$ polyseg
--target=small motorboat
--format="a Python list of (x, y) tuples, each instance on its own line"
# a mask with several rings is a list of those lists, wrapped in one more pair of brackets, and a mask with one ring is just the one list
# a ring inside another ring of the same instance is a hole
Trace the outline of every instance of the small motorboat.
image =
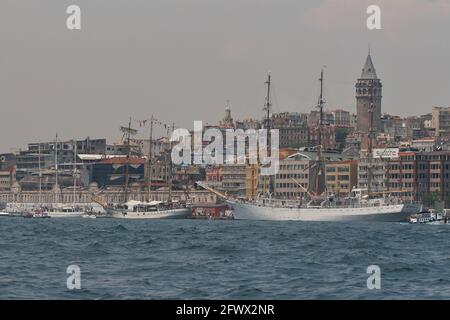
[(39, 209), (32, 212), (27, 212), (23, 214), (23, 217), (26, 218), (50, 218), (50, 217), (47, 212)]
[(443, 224), (447, 223), (447, 216), (440, 212), (436, 212), (435, 210), (431, 209), (420, 213), (411, 215), (409, 218), (409, 223), (412, 224)]

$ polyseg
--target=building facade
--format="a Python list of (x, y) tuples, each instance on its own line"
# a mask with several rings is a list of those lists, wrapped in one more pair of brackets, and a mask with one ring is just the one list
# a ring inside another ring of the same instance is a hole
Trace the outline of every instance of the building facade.
[(345, 160), (343, 161), (330, 161), (326, 162), (325, 166), (326, 182), (326, 189), (328, 193), (330, 193), (341, 196), (349, 196), (353, 188), (357, 187), (358, 175), (358, 160)]
[(431, 124), (432, 126), (435, 130), (435, 135), (438, 136), (448, 136), (450, 133), (450, 107), (438, 107), (434, 106), (433, 108), (432, 106), (432, 115)]
[(0, 191), (10, 191), (16, 181), (16, 172), (14, 167), (4, 170), (0, 170)]

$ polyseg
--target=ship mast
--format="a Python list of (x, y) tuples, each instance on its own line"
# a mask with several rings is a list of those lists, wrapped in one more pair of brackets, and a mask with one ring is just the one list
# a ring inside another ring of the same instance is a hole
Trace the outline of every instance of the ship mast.
[(38, 146), (38, 168), (39, 186), (39, 197), (38, 195), (39, 201), (38, 199), (40, 207), (42, 204), (42, 180), (41, 163), (41, 144), (39, 141)]
[(322, 68), (321, 73), (319, 80), (320, 82), (320, 92), (318, 101), (319, 115), (317, 131), (318, 131), (317, 148), (317, 156), (318, 166), (316, 178), (316, 195), (320, 195), (322, 190), (320, 185), (323, 166), (322, 163), (322, 137), (323, 115), (323, 107), (324, 103), (323, 96), (323, 81), (324, 71)]
[(151, 199), (151, 189), (152, 169), (152, 149), (153, 129), (153, 114), (150, 119), (150, 128), (149, 145), (149, 149), (148, 158), (149, 156), (148, 163), (148, 200), (150, 203)]
[[(166, 161), (166, 167), (168, 164), (168, 202), (169, 204), (172, 203), (172, 189), (173, 183), (172, 162), (171, 153), (172, 147), (172, 143), (170, 140), (170, 136), (168, 135), (169, 142), (170, 146), (169, 150), (166, 154), (166, 155), (169, 159), (169, 161)], [(175, 124), (173, 122), (172, 127), (172, 132), (173, 132), (175, 128)]]
[[(267, 79), (265, 83), (267, 86), (267, 93), (265, 101), (265, 105), (264, 110), (266, 111), (265, 128), (267, 131), (267, 150), (271, 149), (270, 148), (270, 142), (271, 138), (270, 135), (271, 125), (270, 116), (271, 106), (272, 106), (270, 98), (271, 82), (271, 74), (272, 73), (268, 72)], [(273, 194), (274, 188), (274, 182), (273, 175), (269, 175), (269, 195)]]
[(58, 135), (56, 132), (55, 143), (55, 189), (56, 197), (55, 202), (57, 203), (59, 199), (58, 189), (59, 185), (58, 180), (58, 146), (57, 148), (58, 142)]
[(131, 117), (129, 120), (129, 123), (126, 134), (126, 139), (127, 153), (126, 158), (125, 177), (125, 190), (124, 195), (125, 201), (123, 202), (127, 202), (128, 200), (128, 195), (129, 175), (129, 169), (130, 149), (130, 145), (131, 125)]
[(367, 171), (368, 173), (367, 182), (368, 186), (367, 191), (368, 189), (368, 195), (370, 196), (372, 192), (372, 181), (373, 175), (372, 171), (373, 145), (373, 119), (374, 107), (375, 107), (373, 103), (373, 90), (370, 90), (370, 97), (369, 95), (370, 102), (369, 111), (368, 109), (370, 116), (370, 125), (368, 133), (368, 167)]
[(265, 127), (266, 128), (268, 133), (271, 128), (270, 118), (271, 104), (272, 106), (270, 99), (271, 79), (271, 73), (269, 72), (267, 77), (267, 81), (265, 83), (267, 86), (267, 93), (265, 101), (266, 120)]
[(76, 190), (77, 182), (76, 184), (77, 167), (76, 169), (77, 155), (77, 142), (74, 138), (73, 142), (74, 142), (73, 146), (74, 150), (74, 160), (73, 177), (74, 181), (73, 182), (73, 204), (75, 204)]

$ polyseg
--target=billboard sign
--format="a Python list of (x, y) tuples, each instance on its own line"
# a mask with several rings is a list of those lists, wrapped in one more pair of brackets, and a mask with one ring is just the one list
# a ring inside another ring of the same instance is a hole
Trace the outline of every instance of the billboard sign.
[(373, 158), (377, 158), (388, 159), (398, 158), (399, 153), (399, 149), (397, 148), (386, 148), (382, 149), (374, 149), (373, 152)]

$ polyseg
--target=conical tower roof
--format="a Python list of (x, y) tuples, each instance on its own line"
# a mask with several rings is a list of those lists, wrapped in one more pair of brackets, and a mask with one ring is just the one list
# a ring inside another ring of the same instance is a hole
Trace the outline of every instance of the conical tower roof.
[(378, 79), (375, 68), (374, 67), (370, 53), (370, 51), (367, 57), (365, 64), (362, 70), (361, 79)]

